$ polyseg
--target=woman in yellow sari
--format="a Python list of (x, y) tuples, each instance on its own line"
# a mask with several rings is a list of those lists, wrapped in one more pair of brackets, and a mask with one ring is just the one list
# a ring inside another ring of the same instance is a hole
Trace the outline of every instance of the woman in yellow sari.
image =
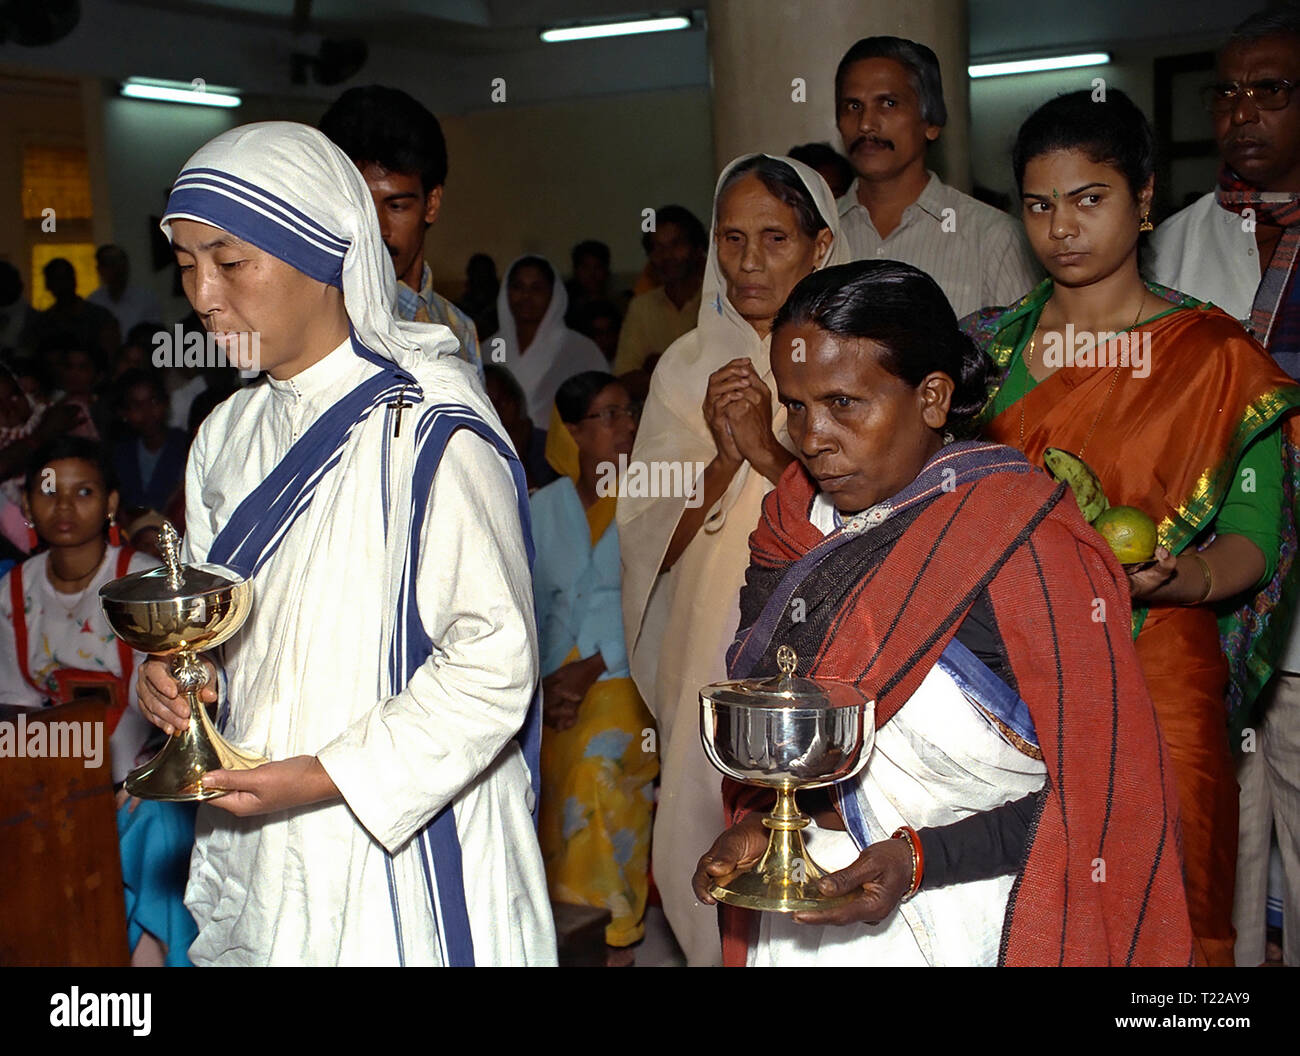
[(621, 611), (621, 573), (613, 481), (619, 458), (631, 454), (637, 417), (625, 387), (609, 374), (592, 370), (568, 378), (558, 389), (547, 442), (547, 458), (561, 477), (532, 495), (532, 522), (536, 554), (534, 580), (543, 682), (543, 719), (539, 834), (551, 896), (555, 901), (609, 908), (613, 919), (606, 929), (609, 965), (631, 965), (633, 945), (643, 938), (654, 778), (658, 771), (654, 726), (629, 674)]
[(1022, 126), (1012, 155), (1030, 244), (1050, 277), (1013, 307), (978, 311), (965, 326), (993, 359), (1000, 374), (986, 417), (985, 436), (1021, 449), (1036, 463), (1050, 446), (1081, 456), (1096, 471), (1111, 504), (1139, 507), (1156, 522), (1158, 543), (1154, 565), (1129, 569), (1136, 649), (1169, 750), (1180, 801), (1189, 911), (1200, 959), (1211, 966), (1233, 965), (1232, 905), (1237, 841), (1237, 796), (1229, 721), (1243, 727), (1285, 637), (1294, 604), (1296, 426), (1291, 414), (1300, 404), (1300, 391), (1234, 320), (1215, 308), (1140, 278), (1137, 251), (1152, 197), (1153, 137), (1144, 115), (1124, 94), (1111, 88), (1103, 102), (1082, 91), (1059, 97), (1040, 108)]

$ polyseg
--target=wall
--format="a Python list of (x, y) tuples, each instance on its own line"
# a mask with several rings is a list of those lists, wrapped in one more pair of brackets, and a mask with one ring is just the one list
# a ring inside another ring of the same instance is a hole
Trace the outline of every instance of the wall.
[[(86, 141), (83, 100), (76, 81), (38, 76), (6, 75), (0, 70), (0, 258), (15, 265), (22, 273), (26, 289), (31, 290), (30, 262), (22, 217), (21, 184), (23, 147), (29, 143), (82, 148)], [(101, 206), (101, 197), (91, 187), (96, 210)]]
[[(159, 214), (166, 190), (184, 160), (208, 138), (235, 124), (280, 117), (314, 123), (345, 86), (378, 82), (405, 88), (440, 115), (449, 141), (451, 170), (444, 212), (427, 243), (439, 287), (459, 293), (468, 256), (479, 249), (491, 252), (501, 267), (526, 250), (546, 253), (567, 273), (568, 250), (580, 238), (597, 237), (612, 245), (615, 271), (630, 277), (641, 269), (640, 211), (676, 200), (706, 216), (714, 181), (709, 153), (711, 138), (705, 30), (561, 45), (541, 45), (523, 9), (514, 28), (503, 26), (488, 42), (463, 27), (408, 21), (373, 44), (369, 63), (349, 84), (335, 88), (289, 83), (289, 54), (315, 50), (319, 33), (293, 34), (284, 19), (242, 23), (219, 12), (178, 12), (165, 6), (84, 0), (82, 22), (70, 36), (46, 49), (0, 44), (0, 70), (62, 79), (71, 140), (94, 148), (97, 122), (104, 149), (100, 177), (106, 205), (96, 219), (96, 237), (121, 243), (132, 260), (133, 279), (170, 298), (172, 271), (150, 271), (150, 216)], [(246, 103), (230, 111), (121, 99), (116, 80), (131, 74), (237, 85)], [(58, 124), (6, 96), (0, 123), (0, 225), (17, 203), (16, 189), (4, 189), (18, 174), (5, 160), (15, 141), (8, 124), (13, 113), (32, 112), (37, 127), (49, 130)], [(492, 79), (501, 75), (509, 82), (506, 103), (491, 102)], [(85, 104), (82, 123), (76, 99), (79, 82), (96, 101)], [(176, 318), (189, 309), (183, 299), (164, 300)]]
[[(491, 252), (501, 269), (523, 252), (541, 252), (567, 273), (569, 248), (582, 238), (598, 238), (610, 243), (617, 273), (636, 274), (645, 260), (640, 245), (641, 210), (676, 201), (707, 217), (714, 179), (709, 160), (709, 103), (704, 89), (687, 89), (523, 107), (507, 107), (442, 118), (451, 163), (442, 214), (425, 245), (439, 289), (459, 294), (468, 257), (475, 251)], [(271, 118), (317, 122), (324, 108), (315, 101), (254, 97), (233, 111), (125, 99), (110, 94), (103, 103), (106, 161), (116, 238), (133, 261), (133, 282), (147, 282), (162, 298), (171, 296), (171, 270), (150, 273), (150, 217), (159, 215), (172, 180), (190, 154), (205, 141), (232, 125)], [(189, 310), (181, 298), (170, 301), (173, 318)]]
[[(1129, 94), (1150, 120), (1154, 118), (1154, 60), (1159, 57), (1213, 50), (1222, 40), (1217, 36), (1123, 46), (1102, 45), (1085, 47), (1079, 50), (1110, 50), (1114, 60), (1107, 65), (1069, 70), (975, 79), (971, 83), (972, 170), (976, 183), (1010, 195), (1014, 204), (1015, 188), (1010, 153), (1018, 128), (1035, 108), (1060, 93), (1091, 88), (1093, 79), (1101, 76), (1108, 87), (1118, 88)], [(1205, 182), (1205, 190), (1213, 178), (1214, 162), (1187, 172), (1184, 181)], [(1209, 114), (1196, 112), (1199, 102), (1188, 107), (1203, 136), (1211, 136)]]
[[(640, 210), (677, 200), (706, 219), (714, 179), (709, 88), (697, 81), (705, 34), (699, 30), (588, 49), (576, 45), (528, 49), (519, 54), (461, 54), (453, 58), (411, 48), (381, 47), (359, 79), (398, 82), (414, 91), (441, 115), (450, 145), (451, 173), (443, 215), (429, 238), (428, 251), (440, 289), (458, 293), (467, 256), (478, 250), (492, 253), (501, 268), (525, 250), (544, 253), (566, 272), (568, 250), (579, 238), (598, 237), (612, 245), (615, 271), (629, 277), (641, 267)], [(83, 27), (50, 50), (0, 46), (0, 60), (44, 64), (48, 70), (15, 70), (30, 82), (21, 97), (6, 92), (0, 111), (0, 256), (15, 255), (8, 243), (17, 215), (16, 156), (24, 134), (104, 144), (103, 168), (96, 182), (96, 237), (123, 243), (133, 262), (136, 281), (148, 282), (161, 296), (171, 293), (171, 271), (150, 272), (150, 222), (179, 166), (197, 146), (231, 124), (276, 117), (315, 122), (336, 90), (288, 85), (284, 69), (290, 49), (314, 46), (314, 37), (296, 41), (285, 29), (258, 30), (213, 18), (180, 23), (173, 14), (90, 0)], [(1223, 38), (1218, 30), (1196, 39), (1121, 40), (1109, 67), (976, 80), (970, 84), (971, 166), (975, 182), (1007, 193), (1013, 189), (1008, 150), (1018, 125), (1033, 107), (1057, 92), (1087, 86), (1095, 74), (1128, 91), (1149, 114), (1152, 106), (1152, 59), (1212, 47)], [(130, 72), (234, 81), (247, 87), (246, 104), (233, 112), (120, 99), (111, 78)], [(484, 84), (497, 70), (510, 78), (509, 103), (492, 106), (483, 97)], [(997, 42), (982, 0), (972, 5), (972, 38)], [(184, 301), (170, 301), (174, 316), (184, 313)], [(214, 73), (213, 55), (229, 55)], [(601, 94), (620, 83), (623, 94)]]
[(322, 108), (315, 101), (277, 100), (250, 96), (241, 107), (230, 110), (121, 98), (112, 84), (106, 85), (102, 102), (104, 157), (113, 221), (112, 239), (124, 248), (132, 264), (132, 283), (149, 286), (161, 298), (169, 323), (190, 311), (184, 297), (173, 297), (173, 268), (154, 272), (151, 267), (153, 218), (161, 215), (169, 188), (182, 165), (196, 149), (222, 131), (239, 124), (268, 119), (318, 120)]
[(439, 285), (459, 292), (467, 259), (476, 250), (492, 254), (502, 272), (511, 260), (527, 251), (545, 255), (567, 275), (569, 250), (579, 239), (597, 238), (610, 244), (615, 272), (625, 275), (637, 274), (645, 261), (640, 242), (642, 210), (670, 203), (685, 205), (707, 224), (715, 178), (710, 155), (710, 107), (706, 89), (681, 89), (536, 106), (487, 110), (443, 120), (449, 150), (450, 174), (441, 215), (425, 246)]

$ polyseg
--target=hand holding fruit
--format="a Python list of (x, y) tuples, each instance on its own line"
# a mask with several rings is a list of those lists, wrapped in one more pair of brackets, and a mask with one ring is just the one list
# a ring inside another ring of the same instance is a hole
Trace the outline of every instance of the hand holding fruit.
[(1145, 602), (1152, 594), (1170, 581), (1177, 574), (1177, 558), (1161, 545), (1154, 548), (1155, 561), (1136, 566), (1124, 566), (1128, 576), (1131, 599), (1135, 605)]

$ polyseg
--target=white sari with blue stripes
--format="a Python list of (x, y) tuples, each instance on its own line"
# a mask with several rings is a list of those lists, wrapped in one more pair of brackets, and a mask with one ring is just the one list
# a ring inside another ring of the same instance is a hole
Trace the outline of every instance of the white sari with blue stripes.
[[(517, 735), (526, 722), (538, 672), (525, 512), (495, 414), (462, 363), (449, 358), (411, 366), (400, 438), (395, 438), (391, 364), (359, 354), (347, 343), (286, 382), (267, 378), (217, 407), (198, 433), (188, 470), (186, 561), (214, 558), (255, 571), (252, 616), (222, 651), (224, 731), (233, 741), (275, 759), (316, 754), (344, 797), (340, 801), (246, 819), (201, 806), (186, 902), (201, 929), (190, 953), (197, 964), (554, 964), (555, 948), (544, 871), (533, 824), (534, 784)], [(249, 510), (248, 497), (294, 464), (299, 441), (360, 393), (345, 412), (356, 419), (334, 449), (316, 451), (260, 509)]]

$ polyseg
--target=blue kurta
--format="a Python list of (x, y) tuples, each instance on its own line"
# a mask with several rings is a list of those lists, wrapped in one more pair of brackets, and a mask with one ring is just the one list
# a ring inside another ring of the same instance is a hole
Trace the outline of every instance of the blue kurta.
[(562, 477), (532, 494), (533, 533), (536, 550), (534, 581), (542, 676), (549, 675), (562, 666), (575, 644), (582, 659), (601, 652), (606, 668), (599, 680), (630, 677), (623, 629), (621, 591), (621, 569), (617, 526), (612, 521), (594, 547), (590, 543), (590, 531), (584, 508), (571, 478)]

